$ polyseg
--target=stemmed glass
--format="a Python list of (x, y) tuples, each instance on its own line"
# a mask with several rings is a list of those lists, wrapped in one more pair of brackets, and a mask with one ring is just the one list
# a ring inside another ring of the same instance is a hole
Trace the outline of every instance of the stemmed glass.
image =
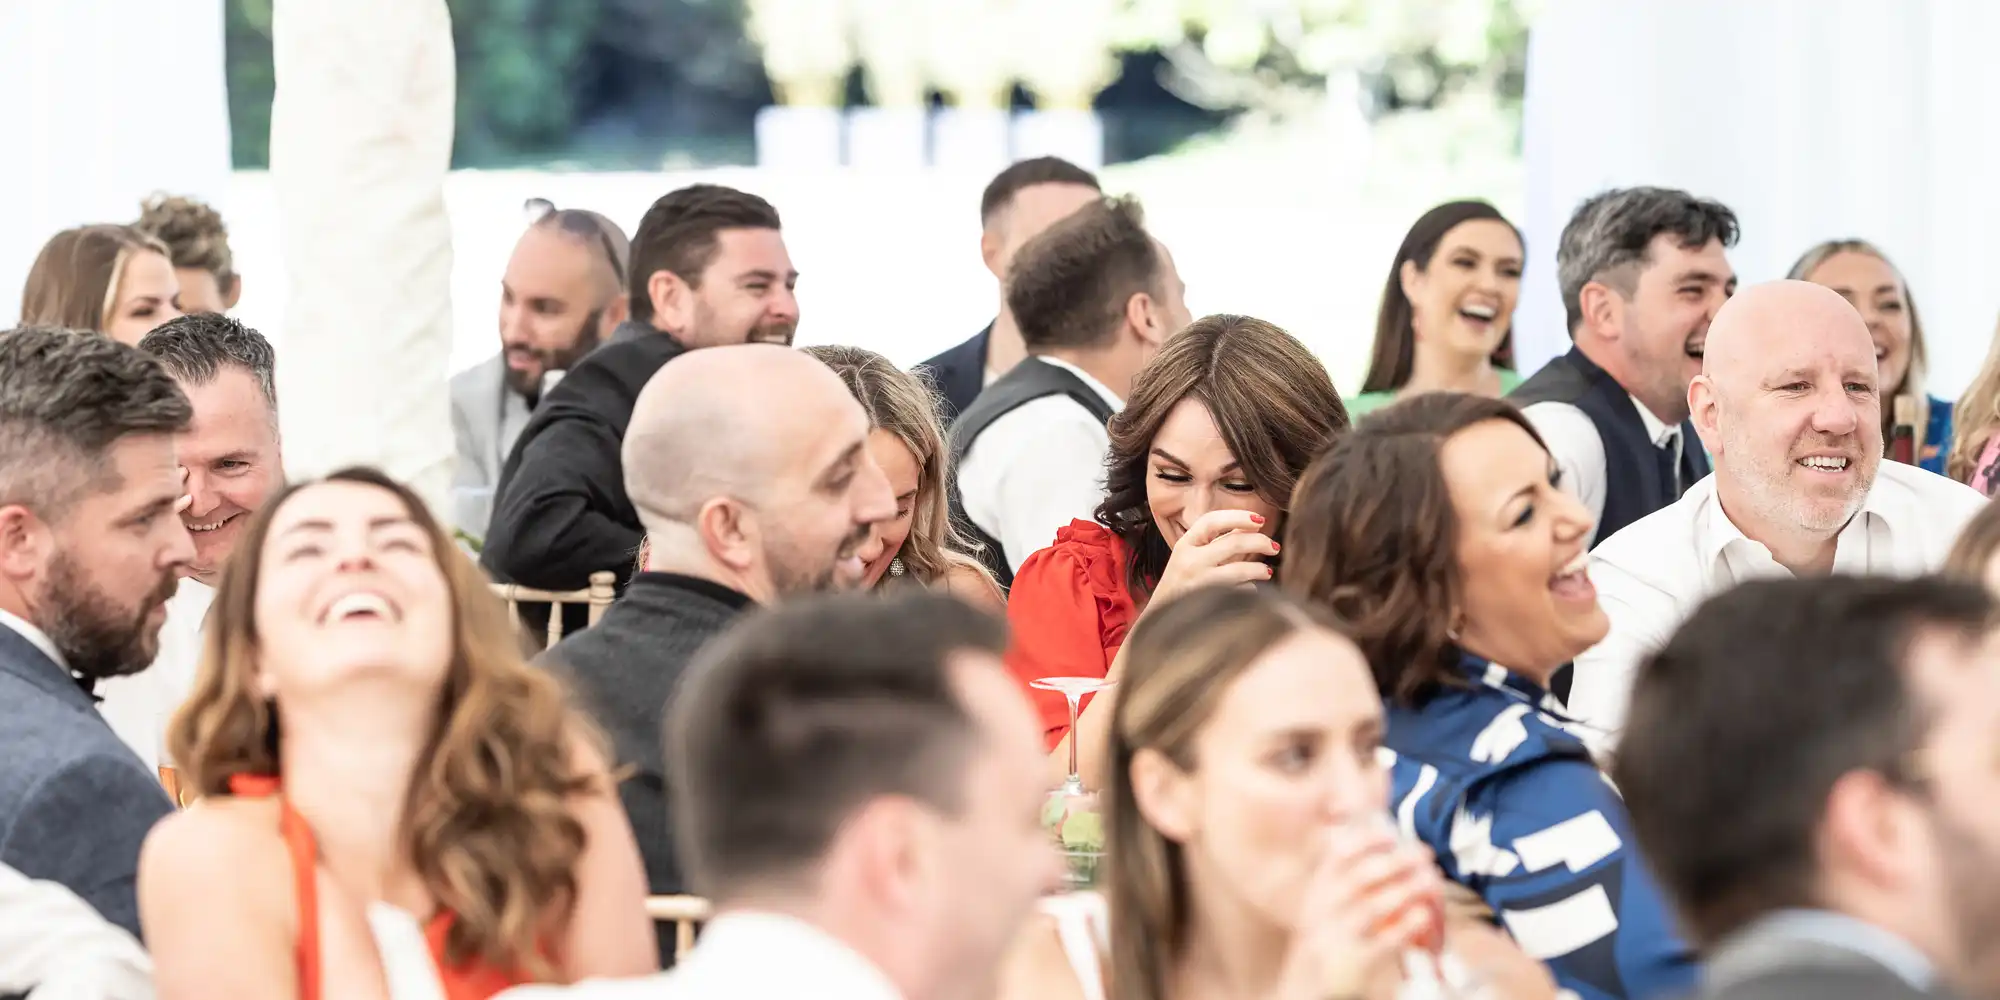
[(1059, 692), (1065, 696), (1069, 711), (1070, 731), (1067, 778), (1059, 788), (1051, 792), (1043, 812), (1043, 821), (1057, 836), (1068, 862), (1066, 882), (1071, 889), (1087, 888), (1094, 883), (1097, 865), (1102, 856), (1103, 843), (1101, 818), (1096, 809), (1095, 795), (1086, 790), (1081, 780), (1076, 733), (1081, 700), (1084, 695), (1113, 688), (1117, 682), (1098, 677), (1057, 676), (1031, 680), (1030, 687)]

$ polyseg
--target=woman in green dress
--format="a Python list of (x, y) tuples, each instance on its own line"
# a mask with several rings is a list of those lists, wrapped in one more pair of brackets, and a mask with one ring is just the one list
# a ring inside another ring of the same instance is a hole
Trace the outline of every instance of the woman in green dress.
[(1454, 201), (1430, 209), (1411, 227), (1398, 251), (1383, 289), (1370, 365), (1360, 394), (1347, 399), (1353, 419), (1396, 399), (1427, 392), (1452, 391), (1502, 397), (1521, 381), (1512, 368), (1511, 318), (1518, 298), (1524, 251), (1519, 231), (1496, 209), (1483, 201)]

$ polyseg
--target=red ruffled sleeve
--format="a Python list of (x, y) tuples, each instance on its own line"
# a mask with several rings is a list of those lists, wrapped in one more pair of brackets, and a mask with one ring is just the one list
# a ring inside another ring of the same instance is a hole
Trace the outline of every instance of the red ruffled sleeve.
[[(1075, 521), (1057, 532), (1055, 544), (1031, 555), (1017, 573), (1007, 602), (1012, 641), (1005, 662), (1024, 687), (1033, 679), (1055, 676), (1105, 677), (1137, 613), (1126, 585), (1125, 546), (1111, 531), (1093, 522)], [(1044, 725), (1047, 745), (1052, 750), (1069, 730), (1067, 699), (1057, 692), (1027, 688)]]

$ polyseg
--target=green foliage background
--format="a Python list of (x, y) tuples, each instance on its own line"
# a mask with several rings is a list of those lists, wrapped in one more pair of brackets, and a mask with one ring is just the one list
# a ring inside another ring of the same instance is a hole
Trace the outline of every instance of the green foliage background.
[[(455, 164), (480, 167), (520, 165), (658, 166), (663, 158), (747, 163), (752, 115), (771, 100), (771, 86), (745, 30), (746, 0), (449, 0), (459, 67)], [(1263, 0), (1121, 0), (1129, 9), (1123, 36), (1111, 42), (1125, 51), (1124, 78), (1098, 98), (1113, 142), (1128, 132), (1148, 136), (1123, 155), (1139, 155), (1243, 111), (1282, 117), (1336, 71), (1361, 73), (1371, 112), (1378, 117), (1435, 107), (1468, 90), (1492, 94), (1511, 125), (1518, 120), (1528, 21), (1539, 0), (1297, 0), (1279, 16)], [(239, 168), (266, 167), (274, 76), (271, 61), (272, 0), (226, 0), (226, 46), (234, 161)], [(1176, 118), (1187, 128), (1134, 128), (1121, 119)]]

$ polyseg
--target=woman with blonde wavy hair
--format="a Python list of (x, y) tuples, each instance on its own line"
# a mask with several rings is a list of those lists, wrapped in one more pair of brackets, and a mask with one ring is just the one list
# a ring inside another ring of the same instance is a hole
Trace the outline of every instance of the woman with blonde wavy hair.
[(898, 507), (895, 520), (877, 526), (873, 540), (859, 552), (866, 566), (865, 587), (911, 582), (946, 590), (965, 600), (997, 610), (1005, 604), (997, 585), (979, 562), (966, 553), (969, 544), (952, 527), (948, 507), (949, 450), (938, 414), (936, 394), (920, 377), (901, 370), (880, 354), (854, 346), (815, 346), (802, 349), (834, 370), (866, 411), (872, 428), (868, 441), (869, 452), (888, 478)]
[(1955, 431), (1945, 472), (1952, 478), (1972, 486), (1991, 498), (2000, 490), (2000, 432), (2000, 381), (2000, 324), (1996, 326), (1987, 357), (1956, 405)]
[(589, 725), (573, 713), (556, 681), (523, 661), (497, 599), (412, 492), (373, 470), (346, 470), (281, 493), (252, 520), (216, 595), (194, 692), (170, 725), (168, 743), (185, 785), (205, 798), (156, 826), (141, 853), (138, 894), (160, 998), (165, 999), (383, 997), (385, 971), (369, 928), (378, 906), (398, 908), (422, 923), (449, 1000), (480, 1000), (516, 983), (641, 974), (659, 965), (639, 854)]
[(1885, 457), (1893, 457), (1894, 430), (1900, 422), (1913, 429), (1912, 463), (1933, 473), (1946, 473), (1947, 451), (1953, 444), (1953, 403), (1927, 395), (1924, 385), (1927, 366), (1926, 344), (1917, 308), (1901, 273), (1880, 248), (1860, 239), (1827, 240), (1805, 251), (1786, 276), (1828, 287), (1853, 304), (1864, 320), (1877, 349)]
[(166, 246), (159, 240), (131, 226), (102, 224), (68, 229), (53, 236), (39, 253), (28, 274), (21, 299), (21, 325), (53, 326), (99, 332), (132, 346), (154, 328), (182, 314), (179, 283)]

